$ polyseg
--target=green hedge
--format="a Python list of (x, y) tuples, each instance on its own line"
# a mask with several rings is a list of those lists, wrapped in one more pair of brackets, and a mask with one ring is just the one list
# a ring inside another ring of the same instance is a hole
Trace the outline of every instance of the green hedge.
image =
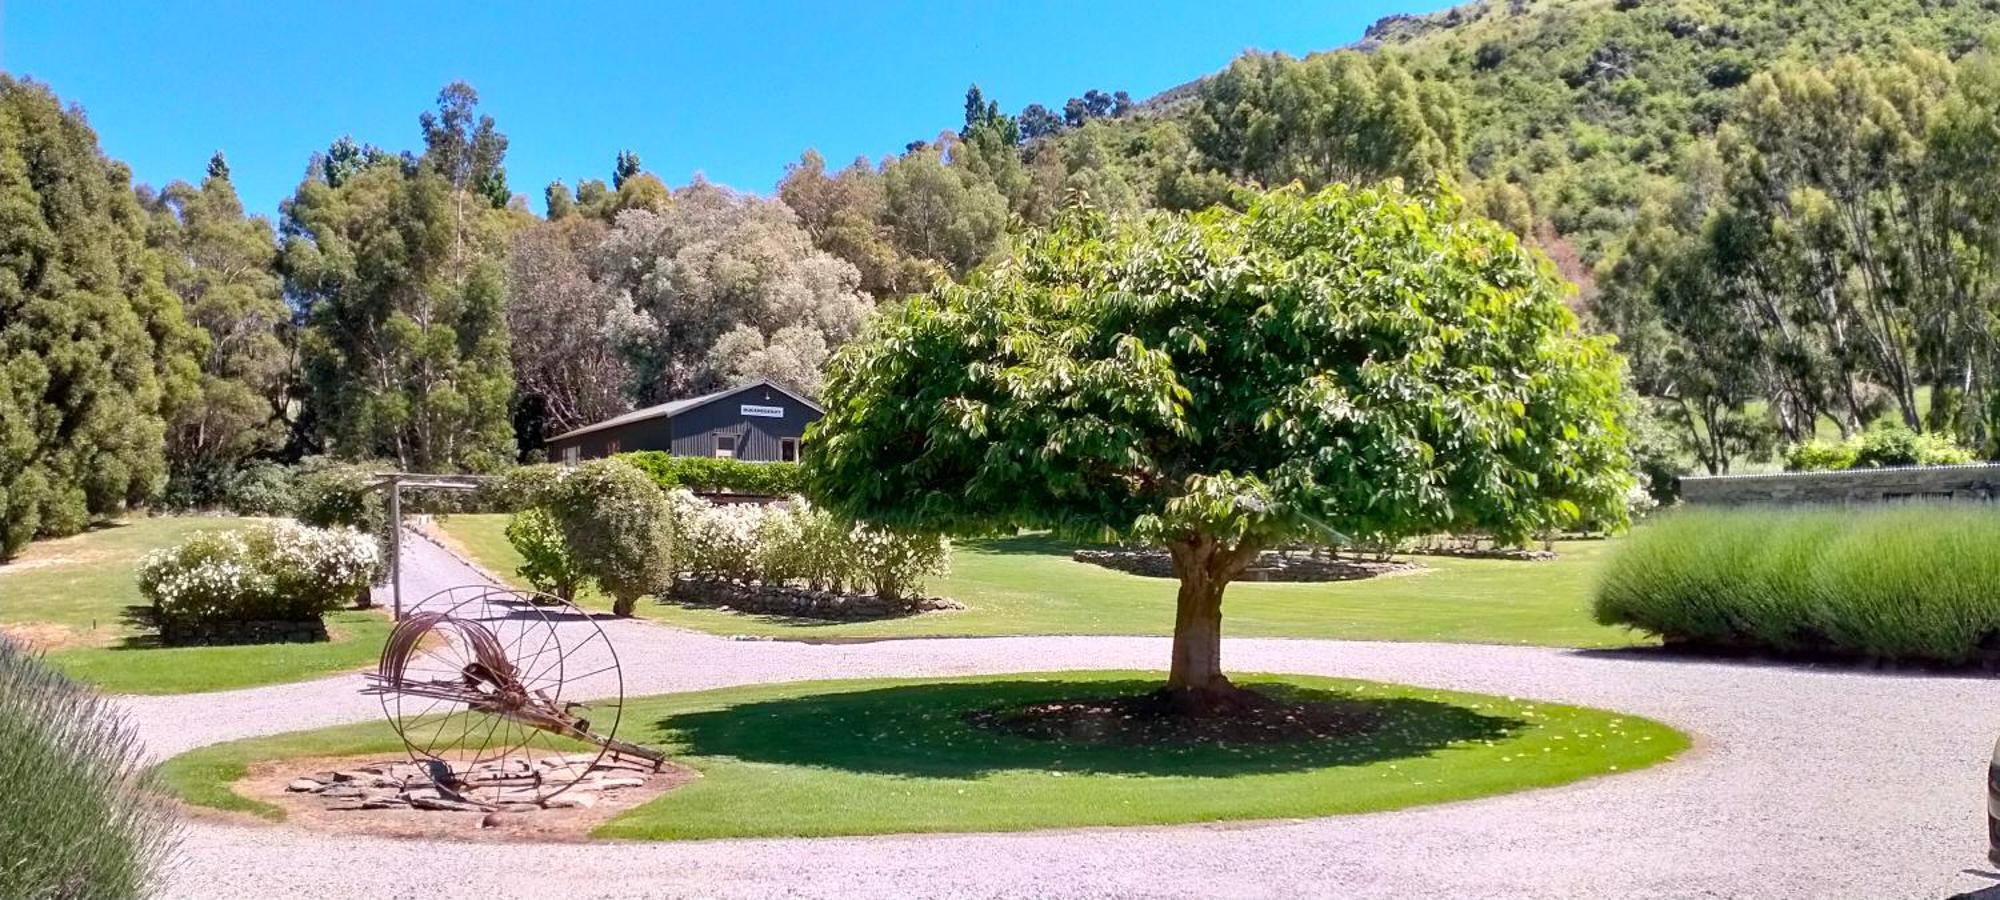
[(719, 491), (776, 496), (786, 496), (803, 493), (803, 477), (797, 463), (769, 462), (750, 462), (726, 458), (678, 457), (662, 451), (640, 451), (617, 455), (644, 472), (663, 488), (683, 487), (698, 491)]
[(2000, 529), (2000, 509), (1960, 504), (1912, 504), (1855, 508), (1775, 509), (1687, 509), (1664, 515), (1636, 530), (1609, 561), (1595, 598), (1595, 616), (1601, 624), (1627, 624), (1675, 642), (1713, 647), (1847, 655), (1874, 659), (1958, 664), (2000, 661)]
[(1793, 446), (1786, 454), (1786, 468), (1795, 471), (1818, 471), (1920, 465), (1944, 465), (1963, 464), (1976, 461), (1977, 455), (1948, 436), (1929, 432), (1920, 433), (1899, 425), (1880, 424), (1843, 441), (1817, 440)]

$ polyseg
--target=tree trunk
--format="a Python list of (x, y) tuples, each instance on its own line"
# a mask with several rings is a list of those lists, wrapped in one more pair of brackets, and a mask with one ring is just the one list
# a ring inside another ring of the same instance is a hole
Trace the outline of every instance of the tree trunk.
[(1170, 670), (1164, 694), (1183, 714), (1203, 715), (1242, 707), (1250, 699), (1245, 691), (1235, 687), (1223, 673), (1220, 664), (1222, 600), (1227, 584), (1258, 555), (1256, 542), (1246, 541), (1230, 549), (1208, 535), (1196, 535), (1169, 544), (1175, 572), (1180, 582)]
[(622, 618), (628, 618), (633, 615), (636, 607), (637, 597), (633, 597), (615, 594), (613, 602), (613, 615)]
[(1220, 668), (1221, 602), (1224, 585), (1209, 580), (1204, 573), (1182, 576), (1179, 588), (1171, 665), (1167, 688), (1171, 691), (1206, 691), (1214, 687), (1228, 688), (1228, 682)]

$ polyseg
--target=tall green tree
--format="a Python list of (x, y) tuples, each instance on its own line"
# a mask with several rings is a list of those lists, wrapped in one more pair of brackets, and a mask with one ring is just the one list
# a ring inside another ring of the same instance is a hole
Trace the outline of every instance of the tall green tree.
[(148, 240), (160, 253), (168, 286), (179, 296), (187, 319), (200, 328), (204, 346), (200, 355), (201, 380), (198, 398), (180, 408), (168, 423), (167, 452), (173, 476), (188, 483), (189, 501), (213, 502), (214, 480), (246, 455), (273, 448), (286, 436), (291, 412), (294, 359), (285, 338), (291, 324), (291, 312), (282, 295), (273, 227), (266, 218), (246, 216), (222, 154), (216, 153), (200, 186), (175, 181), (148, 201), (156, 219)]
[(758, 377), (774, 377), (808, 393), (818, 389), (820, 361), (859, 329), (873, 304), (858, 288), (859, 274), (847, 263), (815, 247), (787, 204), (738, 193), (701, 181), (675, 192), (672, 203), (662, 212), (634, 211), (621, 214), (600, 247), (605, 285), (637, 312), (623, 332), (640, 403), (658, 403)]
[(1495, 224), (1465, 216), (1455, 201), (1336, 187), (1311, 196), (1289, 191), (1256, 197), (1245, 210), (1113, 220), (1079, 209), (1051, 230), (1029, 235), (1009, 259), (969, 281), (913, 300), (835, 358), (806, 460), (813, 495), (839, 513), (900, 528), (972, 533), (1025, 526), (1152, 542), (1169, 550), (1180, 583), (1167, 692), (1197, 713), (1240, 701), (1220, 667), (1223, 590), (1263, 549), (1292, 539), (1389, 538), (1427, 532), (1481, 530), (1516, 540), (1586, 518), (1618, 522), (1628, 478), (1621, 369), (1606, 340), (1582, 337), (1553, 265)]
[(148, 217), (132, 190), (128, 169), (103, 155), (87, 122), (42, 85), (0, 75), (0, 557), (12, 554), (34, 537), (76, 533), (96, 517), (113, 515), (154, 495), (165, 481), (165, 423), (197, 397), (199, 335), (186, 323), (157, 253), (145, 245)]
[(1333, 183), (1367, 183), (1394, 177), (1418, 186), (1457, 175), (1462, 165), (1460, 116), (1456, 94), (1443, 83), (1419, 80), (1393, 56), (1335, 52), (1298, 60), (1279, 54), (1246, 54), (1203, 84), (1189, 126), (1204, 165), (1237, 178), (1273, 187), (1297, 181), (1310, 189)]
[(862, 157), (839, 171), (829, 175), (824, 158), (817, 151), (807, 150), (798, 161), (789, 165), (778, 189), (779, 198), (792, 209), (816, 246), (852, 264), (860, 274), (862, 290), (876, 298), (896, 297), (926, 289), (943, 275), (942, 267), (903, 252), (896, 244), (887, 216), (885, 176)]
[(1009, 199), (989, 176), (966, 164), (968, 157), (955, 133), (946, 132), (935, 143), (910, 152), (884, 165), (885, 220), (897, 245), (904, 253), (941, 264), (954, 276), (961, 276), (986, 259), (998, 245), (1008, 223)]
[(507, 320), (514, 363), (517, 421), (525, 450), (539, 447), (541, 437), (581, 427), (629, 410), (634, 383), (619, 340), (634, 313), (629, 299), (616, 292), (598, 270), (599, 249), (608, 229), (593, 219), (575, 216), (539, 223), (516, 234), (508, 261), (510, 270)]
[(317, 445), (340, 456), (390, 458), (409, 470), (490, 470), (515, 456), (508, 408), (513, 389), (505, 315), (505, 254), (512, 232), (533, 220), (503, 197), (505, 137), (473, 108), (477, 94), (456, 83), (440, 93), (438, 110), (420, 118), (427, 152), (402, 162), (377, 154), (335, 178), (337, 152), (320, 157), (283, 211), (281, 262), (288, 292), (306, 311), (301, 350)]

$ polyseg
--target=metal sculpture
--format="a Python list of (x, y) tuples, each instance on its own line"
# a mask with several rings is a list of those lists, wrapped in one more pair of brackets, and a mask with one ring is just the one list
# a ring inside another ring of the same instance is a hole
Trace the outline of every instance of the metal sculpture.
[[(364, 692), (379, 695), (387, 717), (415, 761), (424, 766), (441, 794), (448, 799), (489, 806), (505, 803), (545, 804), (609, 759), (657, 771), (665, 756), (658, 751), (616, 739), (623, 706), (622, 671), (609, 639), (595, 620), (573, 604), (550, 595), (486, 585), (470, 585), (439, 591), (415, 606), (394, 628)], [(608, 727), (585, 717), (593, 708), (570, 697), (592, 696), (594, 707), (609, 710)]]

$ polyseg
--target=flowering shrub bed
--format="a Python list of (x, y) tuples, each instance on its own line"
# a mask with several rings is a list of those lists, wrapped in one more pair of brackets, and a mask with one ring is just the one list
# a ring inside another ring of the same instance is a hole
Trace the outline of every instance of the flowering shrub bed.
[(669, 493), (676, 544), (676, 563), (681, 572), (697, 578), (801, 585), (814, 591), (866, 590), (888, 599), (901, 599), (921, 591), (926, 580), (949, 570), (950, 541), (936, 535), (896, 533), (879, 527), (845, 522), (797, 497), (785, 505), (712, 504), (683, 489)]
[(139, 565), (138, 580), (142, 594), (152, 602), (154, 618), (165, 636), (191, 626), (227, 622), (309, 622), (356, 599), (373, 581), (382, 562), (373, 538), (351, 528), (321, 529), (290, 523), (266, 523), (237, 531), (198, 532), (176, 547), (153, 551)]

